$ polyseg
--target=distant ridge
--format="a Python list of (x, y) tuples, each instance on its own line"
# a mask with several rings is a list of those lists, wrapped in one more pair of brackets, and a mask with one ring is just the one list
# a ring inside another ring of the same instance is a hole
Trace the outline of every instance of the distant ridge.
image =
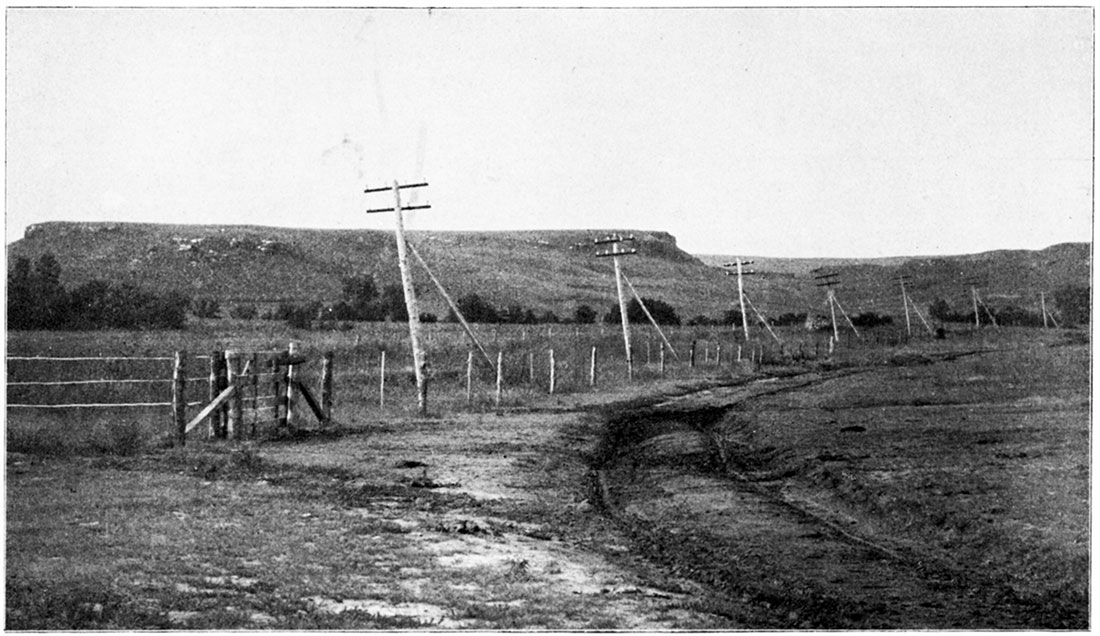
[[(74, 285), (96, 279), (131, 282), (145, 287), (180, 290), (190, 295), (217, 297), (223, 305), (340, 300), (342, 278), (355, 274), (372, 273), (380, 286), (398, 282), (393, 232), (374, 230), (296, 229), (244, 225), (228, 226), (168, 224), (49, 222), (28, 227), (24, 238), (8, 245), (8, 262), (52, 252), (61, 263), (63, 284)], [(466, 232), (413, 231), (408, 236), (454, 297), (475, 291), (499, 307), (512, 303), (568, 318), (578, 304), (588, 304), (603, 314), (615, 300), (613, 272), (609, 260), (594, 258), (593, 239), (613, 232), (636, 236), (639, 255), (623, 258), (624, 270), (642, 295), (670, 302), (684, 319), (700, 314), (715, 318), (731, 306), (737, 286), (718, 266), (733, 257), (707, 255), (696, 257), (680, 249), (671, 233), (611, 228), (607, 230)], [(1086, 285), (1090, 283), (1091, 243), (1064, 243), (1041, 250), (1004, 250), (945, 257), (898, 257), (867, 259), (795, 259), (752, 257), (757, 274), (746, 279), (746, 291), (765, 313), (819, 311), (824, 299), (808, 271), (825, 266), (841, 274), (838, 295), (851, 312), (901, 313), (894, 275), (909, 274), (912, 299), (923, 307), (941, 296), (962, 310), (970, 293), (962, 281), (976, 275), (987, 280), (982, 293), (989, 303), (1037, 304), (1038, 294), (1067, 284)], [(418, 267), (414, 277), (427, 311), (445, 315), (445, 304)]]

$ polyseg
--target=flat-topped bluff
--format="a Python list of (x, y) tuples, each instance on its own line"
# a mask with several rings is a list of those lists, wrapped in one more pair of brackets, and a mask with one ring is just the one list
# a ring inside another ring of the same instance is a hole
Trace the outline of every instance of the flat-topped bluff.
[[(152, 289), (181, 291), (193, 297), (214, 297), (223, 303), (338, 302), (344, 277), (371, 273), (380, 287), (399, 282), (394, 235), (386, 230), (301, 229), (244, 225), (218, 225), (48, 222), (28, 227), (24, 238), (8, 246), (9, 265), (20, 256), (34, 260), (48, 251), (56, 256), (62, 268), (62, 282), (69, 287), (95, 279), (129, 282)], [(608, 230), (491, 231), (410, 231), (407, 236), (454, 298), (475, 292), (499, 307), (514, 304), (567, 317), (582, 303), (604, 313), (616, 300), (611, 260), (597, 258), (593, 240), (613, 233), (634, 236), (638, 255), (622, 258), (624, 271), (641, 295), (667, 301), (685, 319), (698, 315), (717, 317), (732, 306), (737, 283), (716, 266), (733, 258), (725, 256), (694, 256), (678, 248), (675, 237), (664, 231)], [(810, 269), (826, 266), (840, 274), (839, 297), (850, 312), (903, 313), (895, 275), (910, 275), (910, 297), (922, 308), (941, 297), (962, 311), (970, 305), (968, 278), (983, 278), (983, 299), (992, 304), (1036, 305), (1039, 294), (1066, 285), (1090, 284), (1091, 243), (1064, 243), (1041, 250), (1002, 250), (959, 256), (824, 259), (753, 257), (756, 274), (745, 281), (752, 302), (768, 315), (824, 311), (824, 292), (814, 286)], [(413, 262), (414, 279), (425, 310), (443, 316), (447, 307), (421, 267)]]
[[(394, 234), (385, 230), (302, 229), (244, 225), (222, 226), (216, 225), (49, 222), (28, 227), (24, 238), (9, 245), (9, 262), (20, 257), (36, 259), (43, 253), (54, 253), (62, 268), (62, 281), (67, 287), (100, 278), (218, 298), (224, 303), (335, 302), (341, 298), (343, 278), (371, 273), (380, 286), (399, 282)], [(678, 297), (685, 307), (695, 302), (679, 283), (703, 277), (718, 281), (722, 275), (677, 247), (675, 238), (667, 232), (611, 229), (593, 230), (476, 232), (472, 231), (409, 231), (408, 237), (453, 297), (476, 292), (500, 306), (512, 303), (569, 316), (578, 303), (601, 308), (615, 299), (611, 261), (595, 258), (594, 239), (613, 233), (635, 237), (639, 255), (632, 257), (625, 268), (641, 294), (663, 298)], [(444, 303), (422, 268), (413, 263), (414, 278), (426, 311), (445, 313)], [(715, 310), (715, 306), (705, 306), (699, 313)]]

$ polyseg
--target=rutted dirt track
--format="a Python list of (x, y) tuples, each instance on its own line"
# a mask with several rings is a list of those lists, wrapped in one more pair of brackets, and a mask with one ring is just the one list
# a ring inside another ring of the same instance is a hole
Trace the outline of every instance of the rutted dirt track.
[[(823, 506), (821, 497), (793, 492), (781, 475), (750, 476), (743, 472), (717, 438), (718, 420), (728, 411), (750, 409), (758, 399), (796, 391), (809, 392), (859, 371), (847, 371), (799, 374), (701, 394), (611, 416), (612, 428), (622, 431), (607, 443), (598, 476), (607, 506), (640, 547), (676, 572), (685, 572), (711, 587), (775, 609), (784, 628), (985, 628), (1068, 627), (1076, 620), (1087, 620), (1084, 606), (1077, 608), (1078, 618), (1045, 605), (1046, 597), (1023, 598), (1008, 582), (986, 574), (983, 567), (968, 567), (935, 550), (922, 550), (903, 537), (885, 535), (860, 519)], [(866, 431), (853, 427), (851, 435)]]
[[(343, 436), (261, 444), (243, 456), (223, 450), (103, 462), (9, 458), (8, 628), (39, 628), (31, 601), (48, 579), (69, 569), (110, 569), (124, 553), (132, 562), (115, 597), (128, 618), (94, 617), (77, 626), (210, 628), (417, 627), (476, 629), (1003, 629), (1088, 627), (1088, 394), (1080, 377), (1085, 349), (1044, 369), (1014, 364), (1011, 352), (898, 359), (890, 366), (809, 369), (637, 389), (608, 405), (585, 395), (557, 398), (530, 412), (474, 414), (428, 420), (355, 423)], [(168, 556), (173, 541), (150, 544), (166, 565), (159, 571), (143, 564), (139, 546), (168, 513), (186, 521), (198, 536), (227, 535), (237, 548), (199, 540)], [(96, 506), (110, 484), (136, 481), (151, 493), (160, 487), (192, 506), (135, 519), (136, 501)], [(75, 514), (56, 541), (81, 533), (85, 544), (60, 561), (36, 502), (66, 492), (75, 506), (55, 505), (46, 515)], [(73, 461), (84, 478), (72, 478)]]

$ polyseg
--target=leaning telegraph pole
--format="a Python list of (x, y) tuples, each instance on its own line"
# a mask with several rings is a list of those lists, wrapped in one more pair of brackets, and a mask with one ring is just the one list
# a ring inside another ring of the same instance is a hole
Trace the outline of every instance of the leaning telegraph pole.
[(966, 281), (970, 288), (971, 292), (976, 328), (980, 328), (980, 318), (978, 312), (979, 303), (985, 311), (991, 322), (994, 327), (1000, 328), (994, 316), (988, 306), (980, 297), (976, 288), (985, 282), (981, 277), (971, 277)]
[[(815, 286), (822, 287), (827, 287), (827, 302), (830, 307), (835, 342), (839, 342), (839, 335), (836, 322), (835, 313), (836, 309), (839, 309), (852, 330), (858, 338), (862, 338), (851, 319), (840, 304), (836, 297), (834, 287), (840, 283), (836, 278), (840, 275), (836, 273), (823, 273), (825, 274), (815, 275), (814, 278), (819, 281)], [(820, 268), (811, 271), (817, 272), (824, 268)]]
[(899, 275), (894, 277), (900, 284), (906, 320), (907, 334), (908, 338), (912, 336), (911, 325), (909, 310), (909, 303), (905, 285), (907, 280), (908, 280), (912, 277), (908, 275)]
[(1054, 326), (1060, 328), (1060, 326), (1052, 313), (1047, 309), (1045, 301), (1045, 292), (1040, 292), (1040, 305), (1043, 316), (1044, 328), (1048, 328), (1048, 320), (1054, 323)]
[(632, 351), (630, 337), (630, 330), (626, 298), (624, 292), (622, 271), (619, 256), (637, 254), (637, 248), (623, 248), (621, 244), (625, 242), (631, 242), (635, 240), (634, 236), (624, 237), (617, 234), (594, 240), (594, 245), (609, 245), (608, 251), (595, 253), (596, 257), (609, 257), (613, 259), (619, 305), (620, 309), (628, 374), (628, 379), (633, 379), (633, 368)]
[[(725, 263), (722, 267), (729, 267), (736, 266), (736, 272), (738, 287), (738, 294), (744, 337), (747, 342), (749, 339), (749, 335), (747, 318), (745, 310), (745, 297), (743, 285), (743, 276), (756, 273), (752, 271), (748, 272), (743, 272), (743, 266), (754, 263), (754, 261), (747, 261), (737, 258), (735, 262), (729, 263)], [(728, 275), (732, 275), (732, 272), (727, 272)]]
[(836, 321), (835, 312), (835, 293), (833, 287), (840, 283), (835, 279), (840, 275), (836, 273), (824, 273), (826, 274), (815, 275), (814, 279), (819, 281), (814, 286), (827, 288), (827, 295), (826, 299), (830, 309), (831, 319), (834, 341), (839, 342), (839, 334)]
[(402, 210), (428, 209), (431, 205), (401, 206), (400, 190), (413, 188), (426, 187), (428, 183), (421, 183), (400, 185), (395, 180), (391, 187), (368, 188), (363, 191), (369, 193), (388, 191), (392, 190), (394, 197), (394, 206), (390, 208), (367, 209), (366, 213), (394, 212), (396, 221), (395, 230), (399, 266), (408, 316), (414, 371), (418, 392), (418, 410), (421, 415), (427, 413), (427, 401), (428, 387), (426, 354), (420, 343), (420, 330), (419, 313), (413, 284), (407, 258), (407, 248), (404, 231)]

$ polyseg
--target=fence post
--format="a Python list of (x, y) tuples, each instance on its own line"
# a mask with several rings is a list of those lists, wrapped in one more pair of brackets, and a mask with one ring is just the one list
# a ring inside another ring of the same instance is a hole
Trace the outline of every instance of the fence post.
[(324, 416), (324, 423), (327, 424), (331, 423), (332, 417), (332, 410), (334, 397), (333, 393), (334, 357), (334, 352), (328, 351), (323, 354), (322, 365), (321, 394), (321, 409)]
[(251, 405), (252, 419), (248, 437), (256, 437), (256, 425), (258, 418), (258, 396), (259, 366), (258, 354), (252, 352), (248, 366), (251, 371), (251, 375), (250, 380), (252, 392)]
[(466, 402), (468, 406), (472, 403), (472, 392), (473, 370), (473, 351), (468, 349), (466, 372)]
[(716, 346), (717, 347), (716, 354), (716, 365), (721, 367), (722, 359), (722, 349), (720, 341)]
[[(209, 401), (212, 402), (219, 394), (221, 390), (220, 381), (220, 368), (224, 361), (224, 353), (215, 349), (210, 355), (209, 396)], [(218, 438), (221, 427), (221, 409), (215, 409), (211, 414), (208, 421), (208, 437), (213, 438)]]
[(383, 348), (380, 353), (380, 370), (379, 393), (379, 408), (384, 410), (385, 404), (385, 389), (386, 367), (386, 352)]
[(227, 386), (237, 387), (229, 402), (228, 416), (226, 426), (226, 436), (237, 441), (241, 436), (242, 401), (240, 377), (240, 354), (236, 351), (226, 351), (226, 374)]
[[(297, 391), (295, 384), (298, 374), (297, 365), (291, 364), (287, 364), (287, 376), (286, 397), (287, 401), (286, 412), (286, 422), (288, 430), (293, 431), (297, 424), (297, 415), (296, 411)], [(287, 353), (288, 357), (292, 358), (296, 356), (298, 352), (298, 343), (292, 341), (288, 346)]]
[(554, 350), (552, 347), (549, 351), (549, 362), (550, 366), (549, 383), (549, 394), (554, 394), (556, 382), (556, 366), (555, 361)]
[(186, 386), (186, 351), (180, 350), (175, 352), (173, 371), (173, 413), (175, 421), (177, 443), (181, 446), (185, 445), (186, 437), (185, 433), (186, 427), (186, 396), (185, 392)]
[(500, 408), (502, 396), (503, 378), (503, 349), (498, 350), (497, 363), (495, 404), (498, 409)]
[(689, 367), (694, 369), (695, 365), (696, 341), (692, 339), (689, 354)]
[(271, 374), (272, 395), (275, 399), (274, 404), (274, 417), (277, 429), (285, 425), (285, 421), (282, 416), (284, 404), (283, 404), (285, 395), (281, 390), (282, 373), (274, 358), (269, 358), (267, 362), (268, 369)]
[(597, 346), (594, 345), (591, 350), (590, 363), (589, 385), (593, 387), (596, 386), (597, 378), (597, 361), (598, 355), (597, 350)]
[(535, 375), (534, 356), (533, 352), (529, 352), (527, 357), (528, 357), (529, 383), (532, 386), (535, 382)]
[(659, 355), (660, 373), (662, 377), (665, 375), (665, 346), (661, 342), (659, 350)]

